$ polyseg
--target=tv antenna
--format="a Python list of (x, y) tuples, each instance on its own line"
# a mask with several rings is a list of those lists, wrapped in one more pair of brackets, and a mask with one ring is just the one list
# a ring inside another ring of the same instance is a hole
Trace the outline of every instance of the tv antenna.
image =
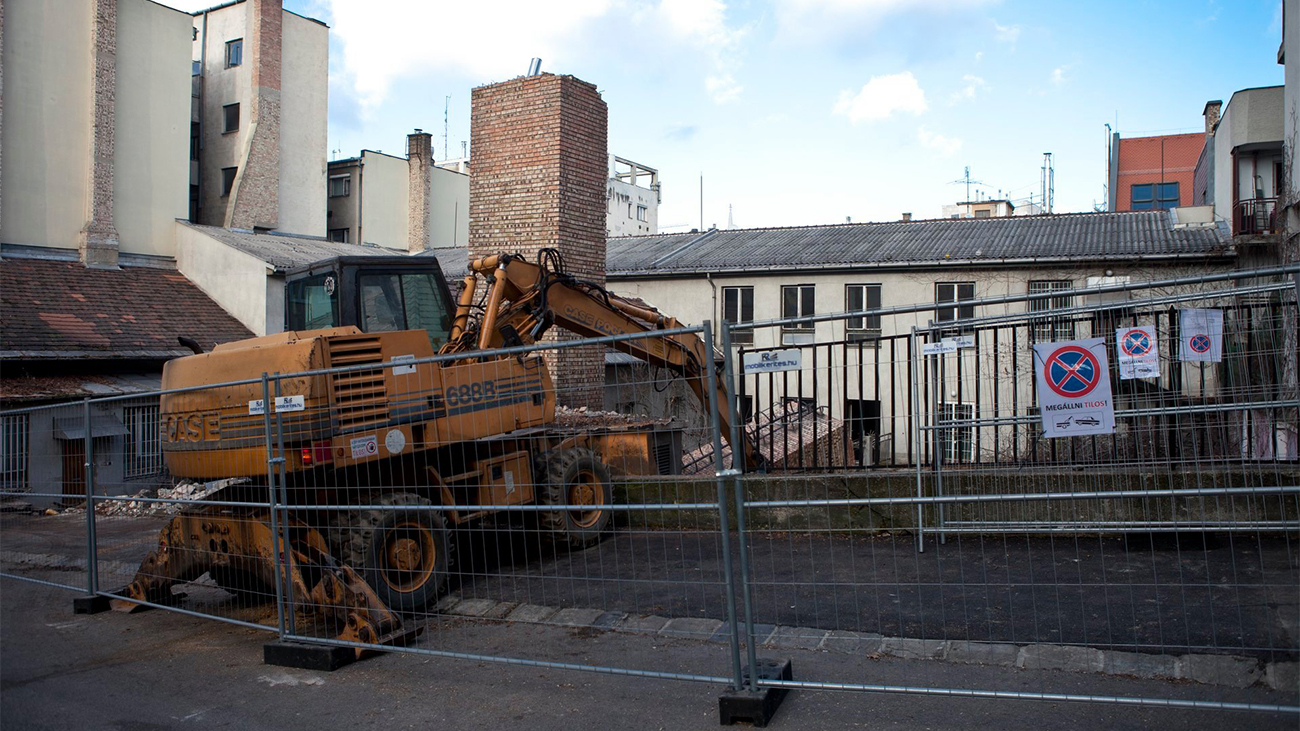
[(964, 171), (964, 177), (950, 182), (948, 184), (964, 184), (965, 188), (966, 196), (963, 202), (970, 202), (970, 187), (972, 184), (976, 185), (987, 186), (988, 184), (981, 181), (971, 179), (970, 174), (970, 166), (965, 166)]
[(444, 117), (444, 159), (448, 159), (448, 140), (449, 118), (449, 106), (451, 96), (447, 95), (445, 98)]

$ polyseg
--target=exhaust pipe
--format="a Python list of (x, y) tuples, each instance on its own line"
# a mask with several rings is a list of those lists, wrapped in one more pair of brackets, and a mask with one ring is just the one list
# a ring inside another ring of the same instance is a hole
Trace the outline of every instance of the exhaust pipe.
[(541, 59), (534, 57), (530, 61), (526, 76), (531, 77), (540, 74)]

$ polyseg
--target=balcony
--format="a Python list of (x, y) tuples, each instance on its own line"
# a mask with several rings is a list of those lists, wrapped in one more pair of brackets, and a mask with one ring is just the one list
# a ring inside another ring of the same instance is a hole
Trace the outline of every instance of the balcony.
[(1237, 236), (1273, 234), (1278, 232), (1278, 224), (1276, 206), (1277, 198), (1254, 198), (1236, 202), (1233, 211), (1233, 234)]

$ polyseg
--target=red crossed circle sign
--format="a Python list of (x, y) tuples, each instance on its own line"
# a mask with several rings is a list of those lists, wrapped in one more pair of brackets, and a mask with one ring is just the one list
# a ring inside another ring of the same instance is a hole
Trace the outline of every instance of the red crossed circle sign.
[(1140, 356), (1145, 355), (1151, 351), (1151, 340), (1148, 334), (1142, 330), (1131, 330), (1126, 332), (1121, 342), (1121, 346), (1124, 353), (1131, 356)]
[(1044, 364), (1045, 382), (1051, 390), (1062, 397), (1077, 398), (1087, 395), (1098, 385), (1103, 371), (1096, 357), (1086, 349), (1073, 345), (1067, 345), (1056, 350), (1047, 358)]
[(1203, 334), (1197, 334), (1190, 339), (1189, 344), (1191, 350), (1197, 353), (1203, 353), (1207, 352), (1211, 349), (1212, 343), (1211, 339), (1207, 336)]

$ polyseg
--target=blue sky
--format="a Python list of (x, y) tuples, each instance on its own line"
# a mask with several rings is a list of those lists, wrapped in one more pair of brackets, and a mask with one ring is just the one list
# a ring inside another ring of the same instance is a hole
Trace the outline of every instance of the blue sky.
[(1088, 211), (1103, 197), (1106, 122), (1127, 136), (1203, 129), (1203, 103), (1228, 97), (1239, 88), (1279, 84), (1280, 0), (1034, 2), (963, 0), (602, 0), (428, 3), (417, 0), (285, 0), (288, 8), (331, 24), (329, 148), (349, 157), (364, 148), (403, 153), (406, 133), (417, 126), (432, 132), (441, 158), (444, 102), (450, 96), (448, 154), (456, 158), (468, 137), (470, 89), (524, 73), (531, 56), (542, 56), (544, 71), (572, 74), (596, 84), (609, 105), (609, 151), (659, 169), (663, 186), (660, 227), (699, 225), (699, 175), (704, 175), (704, 225), (726, 225), (730, 203), (737, 226), (748, 227), (897, 219), (906, 210), (918, 218), (939, 216), (940, 206), (964, 198), (964, 187), (952, 184), (969, 164), (985, 195), (1038, 193), (1042, 152), (1055, 153), (1057, 211)]

